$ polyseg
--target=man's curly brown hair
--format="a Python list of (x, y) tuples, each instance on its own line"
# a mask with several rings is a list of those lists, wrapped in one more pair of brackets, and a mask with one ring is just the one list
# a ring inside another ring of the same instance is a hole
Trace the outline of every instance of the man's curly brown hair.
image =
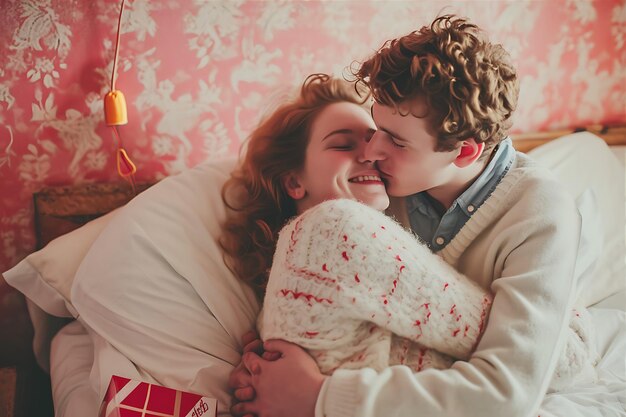
[(507, 136), (507, 132), (512, 124), (511, 117), (517, 105), (519, 86), (516, 71), (510, 61), (510, 57), (501, 45), (491, 43), (484, 39), (479, 28), (465, 19), (450, 14), (436, 18), (431, 24), (398, 39), (387, 41), (375, 55), (363, 63), (355, 73), (357, 84), (364, 83), (371, 88), (374, 99), (381, 104), (399, 109), (399, 104), (417, 97), (425, 97), (428, 107), (434, 111), (427, 115), (432, 121), (432, 134), (438, 138), (436, 151), (449, 151), (455, 149), (459, 142), (473, 137), (476, 141), (485, 143), (485, 150), (489, 150)]

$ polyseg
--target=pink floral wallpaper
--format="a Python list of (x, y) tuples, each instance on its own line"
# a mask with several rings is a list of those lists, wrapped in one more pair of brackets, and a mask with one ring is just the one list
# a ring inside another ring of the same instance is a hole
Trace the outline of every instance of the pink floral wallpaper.
[[(129, 123), (119, 128), (124, 144), (138, 168), (137, 180), (152, 180), (176, 173), (199, 162), (234, 154), (262, 114), (278, 101), (287, 86), (298, 84), (311, 72), (341, 73), (354, 61), (364, 59), (385, 41), (427, 24), (440, 13), (456, 13), (470, 18), (510, 51), (521, 73), (521, 95), (514, 131), (521, 132), (574, 127), (590, 123), (626, 123), (626, 4), (623, 0), (463, 1), (360, 1), (128, 0), (124, 11), (116, 87), (126, 94)], [(102, 97), (109, 90), (120, 1), (109, 0), (0, 0), (0, 271), (10, 267), (34, 249), (32, 193), (47, 185), (118, 180), (115, 165), (115, 141), (110, 128), (104, 125)]]

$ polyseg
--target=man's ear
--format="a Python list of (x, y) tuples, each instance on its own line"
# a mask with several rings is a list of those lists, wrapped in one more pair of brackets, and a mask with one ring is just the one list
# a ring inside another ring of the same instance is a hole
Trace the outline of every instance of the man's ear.
[(297, 175), (294, 173), (289, 173), (282, 177), (281, 181), (284, 188), (287, 193), (292, 199), (297, 200), (301, 199), (306, 195), (306, 190), (300, 182)]
[(477, 142), (474, 138), (470, 138), (461, 142), (461, 147), (457, 150), (458, 154), (454, 162), (457, 167), (462, 168), (469, 166), (473, 163), (481, 156), (486, 144)]

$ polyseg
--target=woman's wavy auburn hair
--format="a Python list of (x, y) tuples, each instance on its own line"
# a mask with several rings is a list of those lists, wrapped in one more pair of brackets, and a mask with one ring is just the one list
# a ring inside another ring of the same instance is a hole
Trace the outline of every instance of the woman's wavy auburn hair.
[(370, 98), (369, 91), (352, 83), (323, 74), (312, 74), (305, 80), (297, 97), (279, 107), (255, 129), (247, 140), (243, 158), (223, 187), (222, 198), (226, 206), (231, 210), (224, 225), (220, 242), (227, 265), (240, 279), (250, 284), (259, 297), (263, 298), (279, 231), (288, 219), (296, 215), (296, 204), (287, 194), (282, 185), (282, 178), (290, 172), (297, 172), (303, 168), (311, 127), (317, 116), (327, 105), (340, 102), (348, 102), (362, 105)]
[(370, 87), (374, 99), (381, 104), (394, 107), (399, 111), (399, 105), (416, 97), (424, 97), (432, 113), (414, 116), (431, 118), (432, 133), (438, 138), (436, 151), (450, 151), (456, 148), (459, 142), (473, 137), (476, 141), (485, 143), (485, 150), (490, 149), (504, 139), (512, 124), (511, 117), (517, 105), (519, 86), (516, 70), (510, 62), (510, 57), (501, 45), (493, 44), (482, 38), (479, 28), (465, 19), (446, 14), (434, 20), (430, 27), (424, 27), (398, 39), (387, 41), (375, 55), (365, 62), (354, 73), (358, 84), (365, 84)]

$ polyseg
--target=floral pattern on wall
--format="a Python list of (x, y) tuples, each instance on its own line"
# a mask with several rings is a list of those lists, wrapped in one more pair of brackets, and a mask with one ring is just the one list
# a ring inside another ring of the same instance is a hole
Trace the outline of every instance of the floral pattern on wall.
[[(521, 94), (513, 131), (524, 132), (575, 127), (591, 123), (626, 123), (626, 2), (617, 0), (471, 1), (356, 1), (128, 0), (123, 16), (121, 42), (115, 87), (126, 95), (129, 123), (119, 128), (124, 145), (138, 167), (137, 180), (150, 181), (174, 174), (201, 162), (235, 154), (260, 117), (279, 102), (290, 86), (298, 85), (312, 72), (343, 74), (353, 62), (365, 59), (385, 41), (427, 24), (440, 13), (462, 14), (482, 27), (493, 41), (504, 44), (517, 66), (521, 77)], [(116, 144), (110, 128), (104, 125), (102, 97), (110, 90), (117, 24), (120, 2), (111, 0), (1, 0), (0, 12), (0, 270), (6, 270), (34, 249), (32, 193), (48, 185), (118, 181), (115, 165)]]

